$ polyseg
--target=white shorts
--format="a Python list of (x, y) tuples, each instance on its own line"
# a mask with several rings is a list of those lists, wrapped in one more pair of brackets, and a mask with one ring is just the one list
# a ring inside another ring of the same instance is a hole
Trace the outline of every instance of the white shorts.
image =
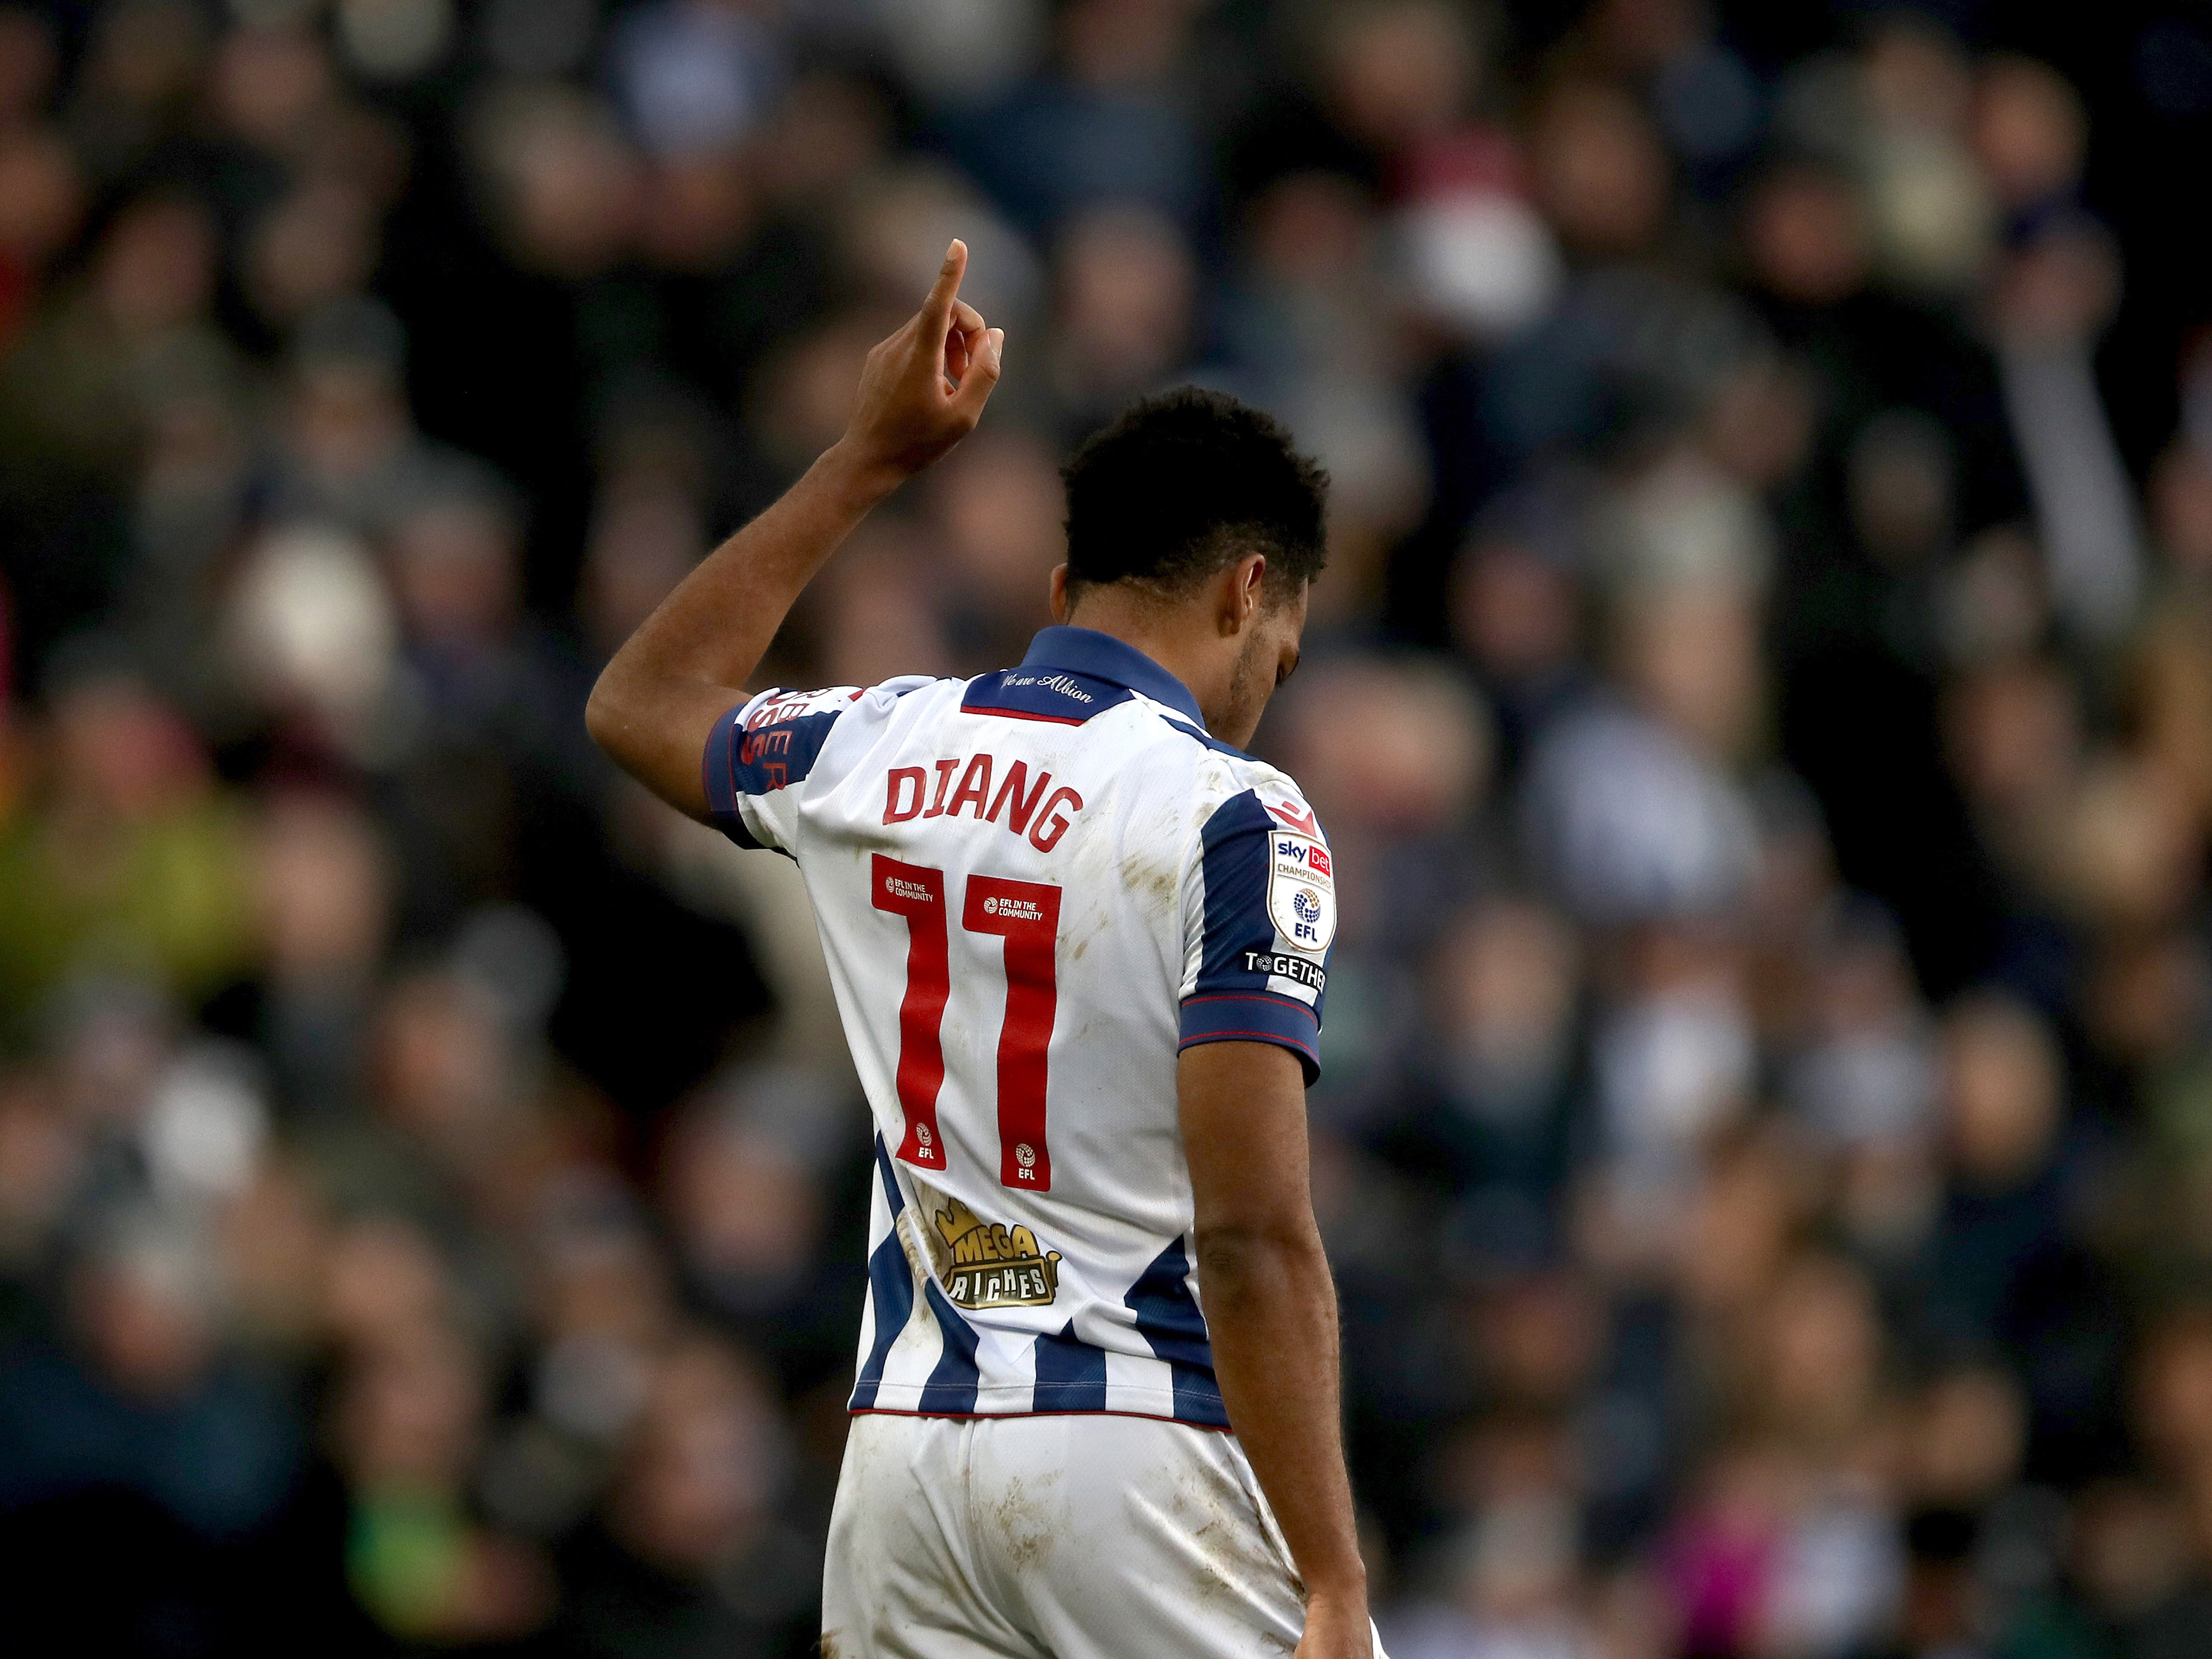
[(861, 1413), (852, 1420), (829, 1537), (823, 1609), (823, 1659), (1282, 1659), (1294, 1651), (1304, 1626), (1304, 1602), (1285, 1542), (1239, 1445), (1231, 1436), (1165, 1420), (1097, 1414), (953, 1419)]

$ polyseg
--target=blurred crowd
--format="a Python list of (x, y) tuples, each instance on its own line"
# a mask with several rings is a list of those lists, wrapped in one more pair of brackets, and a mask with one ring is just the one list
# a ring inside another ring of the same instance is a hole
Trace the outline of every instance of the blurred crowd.
[(1333, 473), (1331, 547), (1305, 660), (1259, 740), (1303, 782), (1334, 842), (1344, 903), (1314, 1115), (1316, 1197), (1343, 1290), (1351, 1439), (1378, 1616), (1394, 1659), (2169, 1659), (2212, 1650), (2212, 374), (2193, 173), (2212, 118), (2212, 36), (2181, 12), (1523, 0), (7, 0), (0, 5), (0, 1647), (171, 1655), (475, 1650), (628, 1659), (809, 1653), (861, 1288), (866, 1127), (797, 873), (675, 818), (599, 760), (580, 717), (595, 668), (693, 562), (838, 434), (861, 354), (909, 308), (955, 233), (975, 251), (969, 297), (1008, 332), (1007, 377), (981, 431), (854, 538), (777, 642), (773, 678), (808, 686), (1001, 666), (1043, 622), (1064, 452), (1133, 394), (1195, 379), (1273, 410)]

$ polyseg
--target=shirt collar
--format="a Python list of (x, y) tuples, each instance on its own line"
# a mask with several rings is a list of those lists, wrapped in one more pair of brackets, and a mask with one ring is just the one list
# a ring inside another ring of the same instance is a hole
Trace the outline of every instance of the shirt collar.
[(1085, 628), (1062, 625), (1047, 628), (1035, 636), (1021, 666), (1060, 668), (1126, 687), (1178, 711), (1205, 731), (1205, 721), (1194, 696), (1182, 681), (1144, 653), (1113, 635)]

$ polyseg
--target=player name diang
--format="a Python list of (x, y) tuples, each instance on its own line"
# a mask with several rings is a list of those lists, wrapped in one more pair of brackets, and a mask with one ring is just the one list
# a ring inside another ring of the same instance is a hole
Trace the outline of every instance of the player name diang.
[(1028, 764), (1018, 758), (1003, 765), (988, 751), (935, 761), (933, 789), (928, 770), (920, 766), (891, 768), (886, 775), (884, 824), (890, 825), (917, 818), (952, 817), (970, 811), (975, 817), (1027, 838), (1037, 850), (1048, 852), (1064, 835), (1085, 804), (1079, 792), (1063, 786), (1054, 789), (1052, 774), (1040, 770), (1032, 779)]

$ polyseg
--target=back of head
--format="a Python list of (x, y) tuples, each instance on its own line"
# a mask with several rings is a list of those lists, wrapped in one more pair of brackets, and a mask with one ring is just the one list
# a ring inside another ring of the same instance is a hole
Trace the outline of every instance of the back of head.
[(1170, 599), (1188, 594), (1219, 570), (1253, 552), (1267, 556), (1270, 599), (1290, 597), (1318, 574), (1325, 559), (1324, 506), (1328, 478), (1312, 460), (1296, 453), (1287, 431), (1266, 414), (1218, 392), (1186, 387), (1139, 401), (1083, 445), (1065, 469), (1069, 589), (1129, 581)]

